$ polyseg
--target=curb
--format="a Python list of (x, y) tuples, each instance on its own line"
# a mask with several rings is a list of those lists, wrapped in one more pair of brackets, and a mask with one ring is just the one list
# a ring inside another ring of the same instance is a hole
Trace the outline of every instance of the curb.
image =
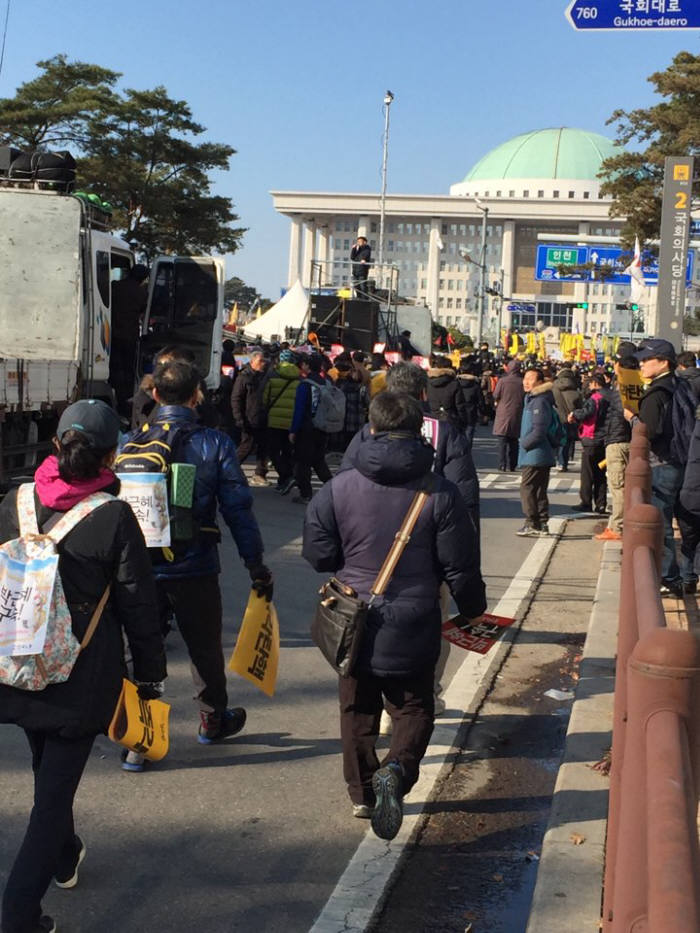
[[(598, 933), (600, 925), (609, 785), (609, 778), (591, 769), (611, 746), (619, 599), (621, 544), (608, 541), (604, 549), (579, 675), (579, 681), (568, 727), (565, 748), (556, 783), (548, 827), (544, 837), (527, 933), (561, 933), (565, 930)], [(571, 840), (573, 835), (584, 838), (579, 844)]]
[(551, 535), (536, 542), (494, 610), (494, 614), (516, 618), (516, 623), (506, 630), (502, 639), (493, 649), (493, 654), (480, 655), (469, 652), (444, 693), (447, 709), (461, 711), (452, 719), (442, 717), (436, 721), (431, 743), (421, 764), (420, 778), (405, 803), (403, 824), (395, 840), (391, 843), (380, 840), (369, 829), (360, 844), (323, 909), (311, 928), (309, 933), (364, 933), (378, 916), (391, 885), (409, 846), (414, 842), (420, 832), (424, 807), (431, 799), (445, 765), (453, 761), (456, 745), (466, 721), (474, 716), (510, 649), (566, 524), (567, 518), (558, 518), (550, 521)]

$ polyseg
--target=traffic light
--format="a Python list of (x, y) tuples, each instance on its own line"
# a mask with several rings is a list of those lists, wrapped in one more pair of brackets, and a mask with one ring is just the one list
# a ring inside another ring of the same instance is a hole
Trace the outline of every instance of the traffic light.
[(630, 305), (631, 310), (636, 312), (637, 311), (639, 310), (639, 305), (634, 303)]
[(587, 310), (589, 306), (587, 302), (580, 302), (578, 303), (577, 303), (576, 307), (580, 309)]

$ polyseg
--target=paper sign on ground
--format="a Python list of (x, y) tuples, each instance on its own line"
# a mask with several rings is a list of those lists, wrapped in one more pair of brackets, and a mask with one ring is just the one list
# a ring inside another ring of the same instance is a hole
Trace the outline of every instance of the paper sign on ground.
[(515, 620), (511, 618), (503, 617), (485, 613), (482, 621), (475, 625), (470, 625), (459, 615), (446, 620), (442, 624), (442, 637), (460, 647), (481, 654), (486, 654), (489, 650), (499, 639), (505, 628), (509, 627)]

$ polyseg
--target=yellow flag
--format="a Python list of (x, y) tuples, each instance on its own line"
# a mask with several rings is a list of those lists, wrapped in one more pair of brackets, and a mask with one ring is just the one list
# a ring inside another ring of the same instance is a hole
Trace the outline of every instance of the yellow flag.
[(234, 651), (228, 665), (230, 669), (251, 682), (268, 696), (274, 695), (277, 677), (280, 649), (280, 638), (278, 617), (273, 603), (258, 595), (252, 589), (250, 595)]
[(450, 355), (450, 359), (455, 369), (459, 369), (461, 362), (461, 354), (460, 350), (454, 350)]
[(228, 325), (231, 326), (237, 324), (238, 320), (239, 311), (237, 302), (235, 302), (230, 312), (228, 320)]
[(148, 760), (159, 761), (167, 754), (169, 746), (169, 732), (168, 728), (170, 705), (160, 700), (142, 700), (138, 695), (138, 688), (133, 682), (124, 679), (120, 696), (108, 730), (108, 735), (111, 740), (130, 750), (144, 755)]
[(533, 332), (527, 332), (527, 338), (526, 351), (528, 355), (532, 355), (536, 352), (535, 333)]
[(639, 406), (639, 402), (643, 393), (643, 384), (639, 370), (635, 370), (619, 368), (617, 377), (618, 387), (621, 397), (623, 408), (627, 408), (638, 414)]
[(538, 359), (542, 360), (546, 360), (546, 339), (544, 333), (540, 333), (538, 339)]

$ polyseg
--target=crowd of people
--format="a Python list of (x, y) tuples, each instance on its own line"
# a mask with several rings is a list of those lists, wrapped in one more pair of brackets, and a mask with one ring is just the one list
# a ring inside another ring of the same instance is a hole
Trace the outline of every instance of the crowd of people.
[[(390, 364), (385, 355), (343, 352), (332, 358), (313, 346), (248, 347), (240, 370), (231, 346), (225, 347), (226, 376), (216, 396), (206, 399), (191, 353), (179, 346), (162, 349), (131, 405), (137, 442), (158, 426), (177, 451), (177, 461), (195, 468), (191, 537), (178, 547), (148, 550), (131, 507), (120, 499), (114, 457), (128, 458), (118, 415), (104, 403), (85, 400), (68, 407), (58, 424), (54, 452), (37, 470), (33, 492), (38, 530), (45, 535), (73, 506), (102, 491), (109, 499), (58, 542), (59, 564), (75, 636), (80, 639), (106, 587), (110, 585), (104, 618), (67, 680), (34, 692), (0, 684), (0, 721), (24, 727), (32, 753), (36, 797), (27, 831), (5, 889), (2, 906), (2, 933), (52, 933), (56, 923), (41, 913), (41, 900), (52, 879), (61, 887), (74, 887), (86, 849), (73, 824), (72, 804), (96, 734), (106, 731), (125, 668), (124, 636), (133, 662), (131, 672), (143, 700), (161, 696), (166, 672), (164, 643), (173, 615), (189, 653), (199, 715), (198, 741), (206, 746), (242, 731), (246, 710), (229, 706), (222, 642), (218, 511), (229, 528), (256, 592), (271, 598), (273, 584), (249, 486), (267, 486), (271, 465), (277, 474), (276, 491), (305, 506), (302, 556), (318, 571), (335, 575), (370, 607), (356, 668), (338, 680), (343, 769), (354, 817), (369, 818), (376, 835), (391, 840), (401, 826), (403, 797), (415, 783), (442, 702), (441, 679), (448, 648), (440, 633), (451, 595), (464, 625), (482, 620), (487, 596), (481, 574), (479, 484), (472, 454), (476, 426), (492, 423), (502, 472), (519, 471), (524, 524), (517, 535), (533, 537), (549, 534), (548, 486), (552, 468), (565, 473), (578, 453), (581, 462), (579, 512), (609, 516), (600, 540), (619, 540), (624, 522), (624, 471), (628, 460), (631, 428), (637, 419), (647, 426), (650, 441), (653, 500), (664, 516), (663, 592), (676, 595), (696, 592), (695, 554), (700, 524), (700, 437), (696, 421), (700, 376), (693, 354), (677, 354), (667, 340), (647, 339), (638, 346), (620, 342), (614, 359), (604, 364), (498, 357), (484, 344), (476, 352), (432, 357), (427, 370), (406, 359)], [(402, 558), (380, 599), (369, 592), (407, 510), (419, 490), (428, 495)], [(11, 493), (0, 503), (0, 542), (20, 535), (17, 494)], [(380, 762), (376, 749), (383, 715), (389, 719), (390, 746)], [(126, 771), (143, 771), (144, 757), (131, 751), (122, 763)], [(326, 459), (330, 447), (343, 459), (334, 477)], [(683, 535), (679, 565), (673, 535), (674, 516)], [(256, 471), (248, 484), (240, 465), (252, 455)], [(312, 471), (323, 485), (313, 496)]]

